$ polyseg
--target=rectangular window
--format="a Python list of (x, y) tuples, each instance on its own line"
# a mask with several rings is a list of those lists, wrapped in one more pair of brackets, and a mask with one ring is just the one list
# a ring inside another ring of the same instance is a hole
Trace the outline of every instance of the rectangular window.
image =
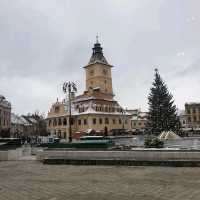
[(99, 124), (102, 124), (102, 118), (99, 118)]
[(63, 120), (63, 125), (67, 125), (67, 119), (65, 117)]
[(115, 118), (114, 120), (113, 118), (113, 124), (117, 123), (116, 122)]
[(119, 124), (123, 123), (122, 122), (120, 118), (119, 120)]
[(87, 119), (84, 119), (84, 125), (87, 125)]
[(74, 119), (72, 118), (70, 119), (71, 123), (69, 124), (73, 125), (74, 123)]
[(105, 124), (109, 124), (109, 119), (107, 118), (105, 118)]
[(78, 123), (78, 125), (81, 125), (81, 120), (79, 118)]
[(93, 118), (93, 124), (96, 124), (96, 118)]

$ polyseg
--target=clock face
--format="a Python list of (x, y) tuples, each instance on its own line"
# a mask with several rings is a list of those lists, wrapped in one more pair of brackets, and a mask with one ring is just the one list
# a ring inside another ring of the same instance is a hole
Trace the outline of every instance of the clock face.
[(108, 73), (106, 69), (103, 69), (103, 74), (106, 75), (108, 74), (106, 73)]
[(90, 73), (89, 71), (90, 76), (93, 76), (94, 74), (94, 70), (90, 70)]

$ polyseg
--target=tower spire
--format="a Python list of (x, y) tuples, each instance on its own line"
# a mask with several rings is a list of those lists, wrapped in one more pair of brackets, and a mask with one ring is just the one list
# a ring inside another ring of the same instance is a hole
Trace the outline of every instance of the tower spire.
[(95, 43), (93, 48), (91, 49), (93, 50), (92, 55), (90, 59), (89, 64), (95, 63), (96, 62), (100, 62), (105, 64), (109, 64), (108, 63), (105, 58), (103, 54), (102, 48), (100, 43), (99, 42), (99, 37), (97, 33), (96, 38), (96, 43)]
[(99, 37), (97, 33), (96, 38), (96, 43), (99, 43), (99, 39), (98, 41)]

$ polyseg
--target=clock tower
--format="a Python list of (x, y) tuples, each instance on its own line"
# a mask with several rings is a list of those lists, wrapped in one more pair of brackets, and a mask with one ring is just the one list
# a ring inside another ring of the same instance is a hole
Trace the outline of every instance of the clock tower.
[(124, 129), (131, 130), (131, 121), (132, 115), (122, 108), (118, 102), (114, 98), (113, 90), (112, 85), (112, 76), (111, 72), (113, 66), (109, 64), (103, 54), (102, 48), (97, 37), (97, 39), (92, 50), (92, 54), (88, 64), (84, 67), (85, 73), (86, 88), (84, 92), (78, 96), (74, 96), (71, 102), (71, 116), (70, 113), (70, 106), (69, 101), (63, 100), (65, 101), (54, 103), (51, 108), (47, 119), (48, 120), (47, 127), (48, 131), (62, 138), (67, 138), (71, 136), (69, 126), (69, 121), (72, 120), (71, 126), (72, 130), (72, 137), (77, 138), (86, 133), (91, 134), (95, 133), (101, 135), (114, 134), (114, 135), (118, 134), (125, 133)]
[(100, 43), (98, 41), (98, 37), (97, 40), (95, 44), (94, 45), (92, 55), (89, 62), (87, 66), (83, 67), (85, 68), (86, 76), (86, 89), (87, 91), (96, 90), (100, 90), (100, 92), (105, 94), (111, 97), (113, 97), (112, 81), (111, 68), (114, 67), (109, 64), (108, 63), (103, 54), (102, 48)]

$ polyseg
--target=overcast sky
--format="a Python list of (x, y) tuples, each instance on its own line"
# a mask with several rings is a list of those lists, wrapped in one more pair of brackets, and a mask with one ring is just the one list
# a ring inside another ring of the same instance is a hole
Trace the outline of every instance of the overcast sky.
[(113, 86), (116, 98), (122, 106), (130, 108), (140, 108), (148, 110), (147, 97), (153, 80), (154, 68), (157, 67), (162, 77), (166, 82), (170, 91), (174, 95), (175, 102), (180, 109), (184, 108), (184, 103), (190, 101), (200, 101), (200, 0), (194, 0), (73, 0), (0, 0), (0, 93), (7, 97), (12, 104), (13, 112), (23, 114), (37, 110), (47, 113), (52, 103), (56, 101), (56, 97), (63, 98), (61, 87), (63, 81), (74, 81), (78, 87), (78, 94), (82, 93), (85, 88), (85, 76), (83, 67), (87, 64), (91, 55), (97, 32), (104, 51), (104, 54), (109, 63), (115, 66), (113, 70)]

